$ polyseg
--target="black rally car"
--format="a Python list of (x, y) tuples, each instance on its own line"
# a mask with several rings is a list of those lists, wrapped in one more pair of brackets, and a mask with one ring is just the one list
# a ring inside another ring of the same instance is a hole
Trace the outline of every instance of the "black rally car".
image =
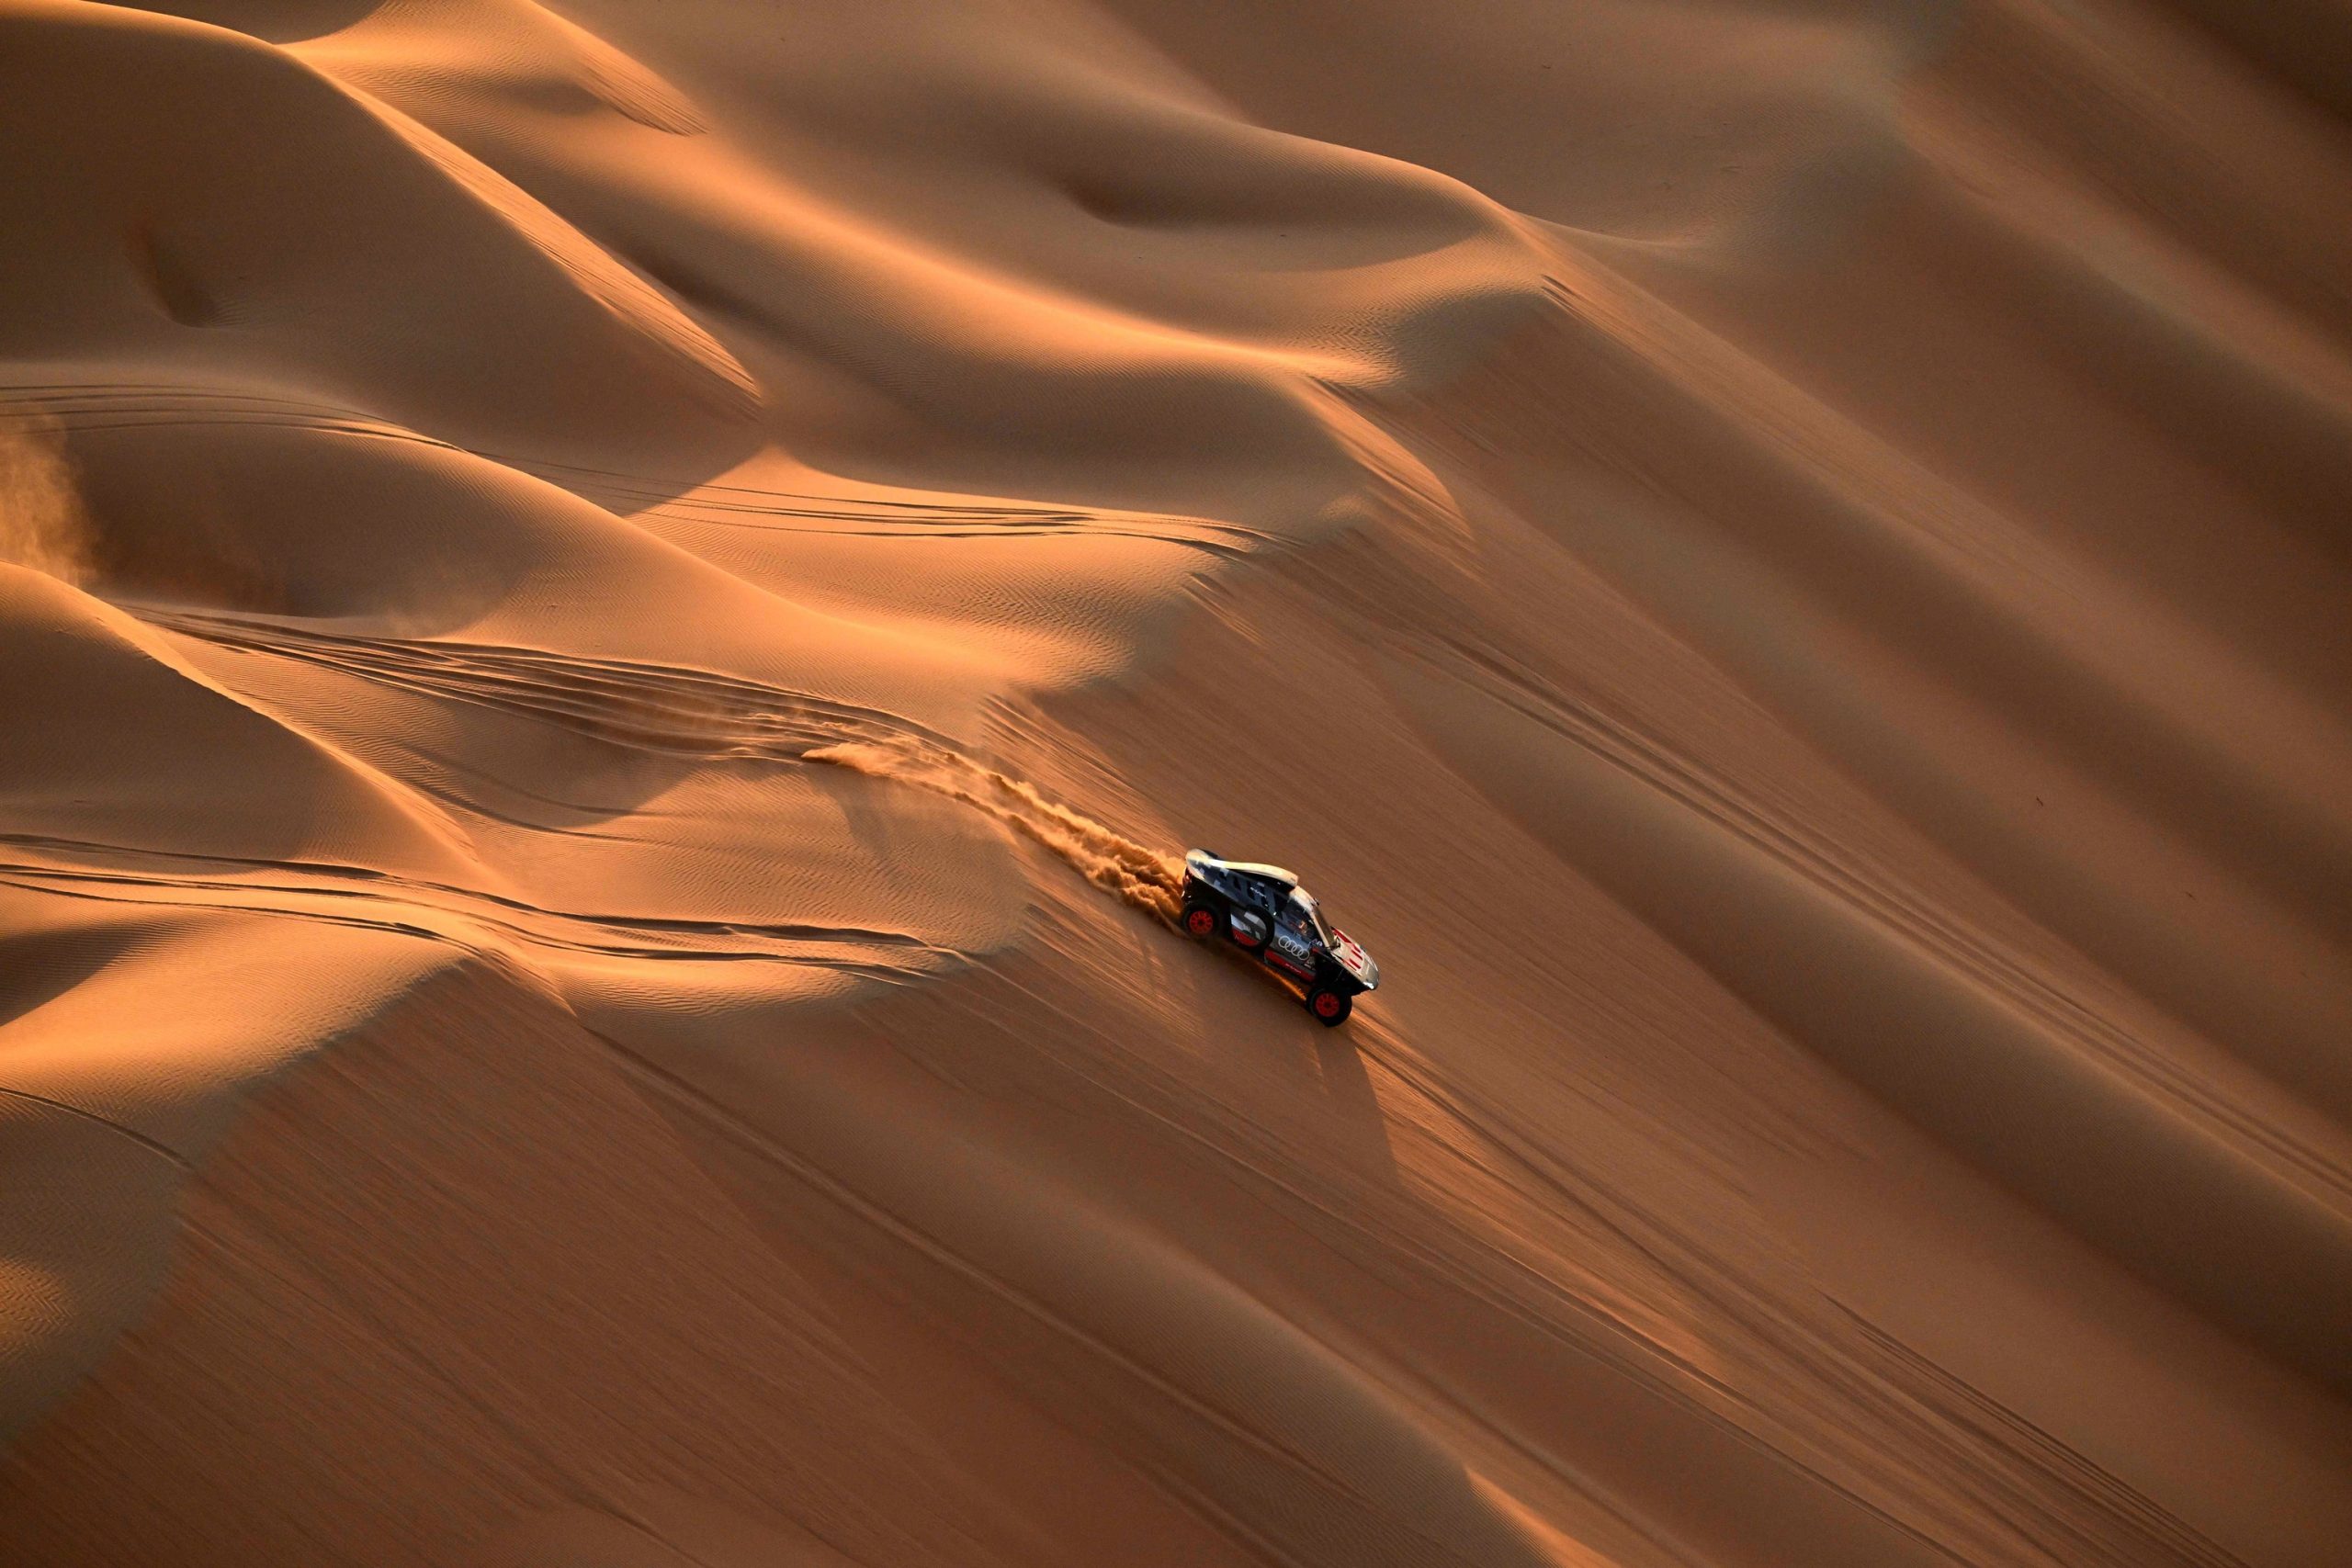
[(1359, 944), (1326, 921), (1316, 900), (1299, 886), (1296, 875), (1282, 868), (1256, 863), (1229, 862), (1197, 848), (1187, 852), (1182, 889), (1184, 931), (1196, 939), (1228, 941), (1303, 989), (1305, 1005), (1322, 1024), (1334, 1027), (1349, 1017), (1354, 997), (1378, 986), (1379, 968)]

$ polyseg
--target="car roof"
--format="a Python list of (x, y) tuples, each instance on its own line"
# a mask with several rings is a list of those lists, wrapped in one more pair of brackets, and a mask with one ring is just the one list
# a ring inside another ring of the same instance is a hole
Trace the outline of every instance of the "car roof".
[(1267, 863), (1227, 861), (1202, 851), (1204, 859), (1224, 869), (1239, 874), (1271, 880), (1282, 884), (1286, 887), (1295, 888), (1300, 881), (1295, 874), (1282, 867)]

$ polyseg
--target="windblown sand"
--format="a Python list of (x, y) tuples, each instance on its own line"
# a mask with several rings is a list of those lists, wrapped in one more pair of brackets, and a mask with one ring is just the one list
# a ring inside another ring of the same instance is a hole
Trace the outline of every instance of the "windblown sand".
[[(2352, 15), (2340, 0), (201, 0), (161, 9), (0, 0), (0, 1562), (28, 1567), (765, 1568), (769, 1565), (2017, 1565), (2343, 1564), (2352, 1529)], [(1186, 846), (1293, 865), (1386, 976), (1343, 1030), (1168, 924)]]

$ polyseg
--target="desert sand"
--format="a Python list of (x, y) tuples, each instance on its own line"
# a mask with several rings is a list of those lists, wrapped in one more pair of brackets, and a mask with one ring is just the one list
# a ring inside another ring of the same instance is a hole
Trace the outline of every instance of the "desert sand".
[[(0, 0), (0, 1562), (601, 1568), (938, 1566), (2340, 1565), (2352, 1541), (2352, 18), (2342, 0), (204, 0), (153, 8)], [(1325, 1031), (1264, 974), (1170, 929), (1185, 848), (1292, 865), (1385, 973), (1345, 1028)]]

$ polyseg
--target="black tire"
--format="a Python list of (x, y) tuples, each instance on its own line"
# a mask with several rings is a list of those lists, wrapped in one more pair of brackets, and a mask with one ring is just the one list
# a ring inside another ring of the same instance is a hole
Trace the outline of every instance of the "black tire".
[(1344, 1022), (1351, 1012), (1352, 994), (1323, 984), (1309, 988), (1305, 998), (1306, 1007), (1317, 1021), (1326, 1027), (1336, 1027)]
[(1196, 940), (1206, 941), (1227, 935), (1230, 929), (1224, 911), (1209, 904), (1195, 902), (1185, 906), (1181, 923), (1186, 933)]

